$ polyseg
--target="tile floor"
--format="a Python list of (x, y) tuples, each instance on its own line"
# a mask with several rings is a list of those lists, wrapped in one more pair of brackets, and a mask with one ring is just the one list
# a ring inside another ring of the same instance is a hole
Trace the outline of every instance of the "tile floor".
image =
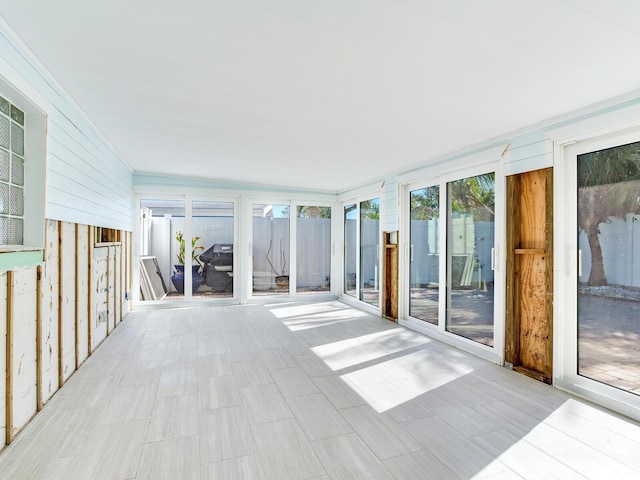
[(135, 312), (125, 320), (21, 434), (0, 455), (0, 479), (226, 479), (510, 479), (640, 479), (640, 426), (550, 387), (335, 301), (321, 303), (239, 306)]

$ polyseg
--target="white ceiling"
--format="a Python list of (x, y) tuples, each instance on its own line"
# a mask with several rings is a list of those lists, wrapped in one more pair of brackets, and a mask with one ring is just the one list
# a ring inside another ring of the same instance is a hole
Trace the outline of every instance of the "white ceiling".
[(634, 0), (51, 0), (0, 0), (0, 14), (136, 172), (176, 175), (339, 192), (369, 182), (534, 123), (640, 88), (640, 2)]

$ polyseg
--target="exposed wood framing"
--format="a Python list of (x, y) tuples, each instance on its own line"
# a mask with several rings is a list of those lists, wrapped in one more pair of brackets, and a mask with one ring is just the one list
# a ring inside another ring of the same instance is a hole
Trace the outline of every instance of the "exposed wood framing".
[(123, 290), (124, 279), (122, 277), (122, 273), (124, 270), (124, 257), (125, 237), (125, 233), (121, 231), (120, 239), (121, 237), (121, 245), (119, 249), (119, 257), (118, 264), (120, 268), (118, 269), (121, 274), (115, 277), (118, 282), (118, 293), (116, 301), (118, 308), (118, 323), (122, 322), (123, 316), (122, 306)]
[(37, 269), (36, 296), (36, 376), (36, 406), (37, 412), (41, 410), (43, 406), (42, 383), (42, 300), (42, 266), (38, 264)]
[(546, 296), (547, 330), (548, 340), (546, 344), (545, 357), (544, 382), (550, 384), (553, 382), (553, 330), (554, 326), (553, 315), (553, 297), (554, 287), (553, 278), (554, 252), (553, 223), (554, 219), (553, 208), (553, 169), (548, 167), (545, 171), (545, 203), (546, 243), (547, 247), (546, 258), (547, 265), (546, 274)]
[(110, 254), (111, 250), (110, 246), (107, 246), (106, 269), (106, 321), (106, 336), (110, 335), (109, 323), (110, 321), (110, 306), (109, 297), (111, 292), (111, 288), (110, 281), (111, 281), (110, 274), (110, 265), (111, 261)]
[(7, 281), (6, 325), (6, 411), (6, 421), (5, 425), (6, 429), (5, 441), (7, 445), (11, 443), (13, 439), (14, 428), (13, 421), (13, 339), (14, 335), (13, 331), (14, 311), (14, 271), (7, 271), (6, 277)]
[(58, 333), (58, 387), (61, 387), (64, 383), (64, 376), (63, 372), (64, 364), (63, 354), (64, 350), (63, 308), (64, 300), (63, 264), (64, 263), (63, 256), (63, 222), (58, 221)]
[(516, 318), (515, 306), (517, 295), (517, 289), (515, 267), (515, 252), (520, 243), (519, 228), (520, 218), (518, 205), (520, 184), (518, 175), (507, 176), (507, 188), (506, 201), (507, 209), (506, 216), (507, 220), (506, 229), (506, 262), (507, 268), (506, 272), (505, 333), (505, 362), (512, 365), (516, 364), (519, 357), (519, 345), (516, 340), (519, 336), (519, 330)]
[(384, 258), (383, 269), (382, 306), (382, 312), (384, 317), (390, 320), (397, 321), (398, 315), (398, 251), (397, 232), (395, 233), (396, 237), (395, 243), (391, 243), (391, 232), (384, 232)]
[[(92, 226), (47, 219), (44, 264), (5, 272), (6, 303), (3, 307), (5, 335), (5, 397), (3, 401), (5, 437), (3, 443), (10, 444), (33, 416), (42, 410), (45, 404), (94, 350), (93, 342), (102, 343), (102, 321), (109, 333), (119, 325), (128, 310), (127, 296), (131, 273), (131, 236), (129, 232), (119, 231), (120, 244), (103, 245), (98, 252), (95, 248), (95, 230)], [(107, 318), (103, 319), (105, 306)], [(100, 322), (98, 331), (95, 322)]]
[(552, 300), (553, 252), (552, 224), (553, 220), (552, 181), (552, 169), (545, 169), (507, 177), (507, 251), (505, 349), (505, 361), (513, 366), (515, 370), (547, 383), (552, 381), (552, 358), (553, 338), (552, 334), (553, 314)]
[(79, 268), (79, 225), (75, 223), (75, 265), (74, 269), (75, 275), (75, 286), (74, 319), (74, 338), (75, 360), (75, 369), (77, 370), (80, 364), (79, 355), (79, 345), (80, 341), (79, 332), (79, 320), (80, 316), (79, 307), (79, 285), (80, 281)]
[(93, 294), (92, 296), (93, 288), (92, 261), (95, 238), (95, 229), (90, 226), (87, 226), (88, 230), (88, 301), (88, 312), (87, 310), (88, 320), (87, 322), (88, 326), (87, 338), (88, 344), (88, 356), (91, 356), (92, 352), (92, 345), (93, 305)]

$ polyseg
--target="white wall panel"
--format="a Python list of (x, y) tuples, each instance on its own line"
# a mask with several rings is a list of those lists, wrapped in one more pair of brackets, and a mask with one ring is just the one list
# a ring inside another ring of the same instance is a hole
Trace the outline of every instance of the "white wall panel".
[(36, 302), (37, 280), (36, 267), (17, 269), (14, 274), (14, 292), (13, 305), (14, 309), (13, 332), (13, 419), (14, 431), (18, 430), (26, 424), (36, 412), (37, 403), (36, 372)]
[(92, 288), (92, 350), (96, 348), (107, 336), (108, 305), (108, 297), (109, 289), (107, 273), (108, 263), (107, 248), (102, 247), (100, 248), (95, 248), (92, 263), (92, 285), (89, 286)]
[(47, 174), (46, 197), (46, 218), (128, 230), (132, 230), (132, 172), (57, 83), (40, 65), (15, 37), (5, 24), (0, 21), (0, 65), (4, 64), (7, 70), (0, 72), (18, 90), (41, 109), (48, 118), (48, 151), (46, 161)]
[(76, 300), (75, 281), (76, 270), (75, 263), (75, 224), (65, 222), (61, 223), (62, 250), (61, 261), (62, 261), (61, 274), (62, 283), (61, 300), (60, 306), (61, 310), (62, 329), (60, 334), (62, 345), (62, 369), (63, 381), (66, 381), (75, 370), (75, 304)]
[(89, 325), (88, 316), (88, 302), (89, 294), (88, 271), (89, 229), (88, 225), (77, 225), (78, 230), (77, 241), (78, 246), (77, 251), (77, 270), (76, 275), (78, 282), (76, 305), (78, 313), (78, 348), (77, 355), (79, 364), (83, 362), (88, 356), (88, 329)]
[(41, 307), (42, 343), (41, 347), (42, 369), (42, 399), (44, 404), (54, 394), (58, 387), (58, 310), (59, 306), (58, 291), (58, 222), (50, 220), (46, 221), (45, 243), (45, 256), (42, 270)]

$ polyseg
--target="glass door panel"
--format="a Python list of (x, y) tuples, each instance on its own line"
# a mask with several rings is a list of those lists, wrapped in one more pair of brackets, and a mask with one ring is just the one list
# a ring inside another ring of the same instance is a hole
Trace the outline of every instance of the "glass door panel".
[(637, 352), (640, 338), (640, 244), (640, 142), (583, 154), (577, 156), (578, 244), (579, 251), (578, 306), (578, 374), (636, 394), (640, 393), (640, 357)]
[(361, 202), (360, 203), (360, 300), (364, 302), (378, 307), (380, 294), (379, 288), (380, 278), (379, 266), (380, 210), (380, 203), (378, 198)]
[(446, 330), (458, 335), (489, 346), (494, 346), (494, 288), (492, 264), (495, 230), (495, 173), (490, 173), (454, 181), (447, 184), (447, 293)]
[(289, 295), (290, 209), (290, 205), (258, 204), (253, 204), (253, 295)]
[(357, 267), (357, 204), (353, 204), (344, 206), (344, 285), (344, 293), (355, 298), (357, 281), (356, 277)]
[(440, 251), (439, 230), (439, 198), (440, 190), (439, 185), (415, 190), (410, 192), (410, 286), (409, 315), (436, 325), (438, 324), (439, 299), (439, 255)]
[(140, 299), (143, 301), (184, 298), (184, 270), (185, 256), (181, 252), (179, 239), (184, 231), (185, 211), (185, 202), (181, 200), (141, 199), (141, 234), (140, 243), (141, 247), (140, 272)]
[(296, 293), (305, 293), (326, 292), (330, 291), (331, 257), (331, 207), (307, 206), (297, 206), (297, 224), (296, 231), (297, 235), (296, 272)]
[(199, 275), (194, 274), (192, 278), (194, 298), (206, 298), (233, 297), (233, 266), (234, 244), (234, 203), (230, 202), (202, 201), (193, 201), (192, 206), (192, 231), (197, 240), (196, 260), (199, 268)]

